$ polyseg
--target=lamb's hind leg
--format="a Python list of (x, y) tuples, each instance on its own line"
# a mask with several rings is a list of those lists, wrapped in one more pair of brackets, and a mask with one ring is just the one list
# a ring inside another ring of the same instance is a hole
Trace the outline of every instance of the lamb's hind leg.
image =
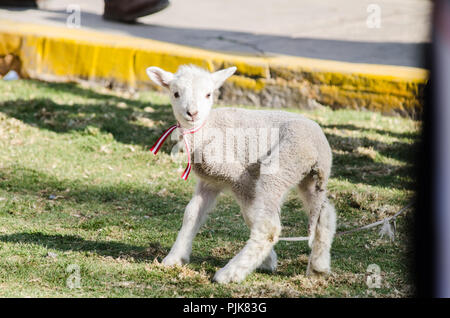
[(307, 275), (315, 273), (328, 273), (330, 270), (330, 251), (336, 227), (336, 216), (334, 208), (329, 202), (326, 196), (326, 187), (317, 176), (309, 175), (302, 182), (299, 186), (300, 194), (303, 203), (309, 214), (309, 234), (312, 239), (310, 241), (311, 253), (308, 264)]
[(163, 259), (162, 263), (169, 266), (174, 265), (181, 265), (189, 262), (192, 246), (192, 242), (200, 227), (205, 221), (208, 213), (212, 210), (215, 204), (216, 198), (220, 191), (201, 181), (199, 181), (194, 194), (191, 200), (185, 210), (182, 227), (178, 234), (177, 238), (168, 255)]
[(278, 240), (281, 229), (279, 214), (279, 210), (281, 202), (281, 197), (274, 197), (273, 192), (270, 196), (266, 193), (260, 198), (256, 198), (251, 204), (242, 207), (244, 216), (246, 222), (250, 227), (250, 238), (242, 250), (223, 268), (218, 271), (214, 276), (214, 280), (220, 283), (237, 282), (241, 281), (249, 274), (262, 265), (266, 260), (273, 268), (273, 260), (276, 265), (276, 255), (273, 251), (273, 247)]

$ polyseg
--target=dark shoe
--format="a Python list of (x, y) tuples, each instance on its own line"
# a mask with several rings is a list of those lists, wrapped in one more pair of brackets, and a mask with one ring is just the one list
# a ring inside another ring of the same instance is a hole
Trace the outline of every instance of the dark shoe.
[(0, 0), (0, 6), (19, 7), (28, 7), (37, 8), (37, 0)]
[(131, 0), (127, 1), (117, 0), (105, 0), (105, 7), (103, 17), (104, 19), (130, 23), (134, 22), (137, 18), (152, 14), (160, 11), (166, 8), (169, 4), (169, 0)]

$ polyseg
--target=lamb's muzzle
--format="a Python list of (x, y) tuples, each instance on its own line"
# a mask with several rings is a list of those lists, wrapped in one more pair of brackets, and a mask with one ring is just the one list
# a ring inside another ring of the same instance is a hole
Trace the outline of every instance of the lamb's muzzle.
[[(307, 273), (326, 273), (330, 271), (330, 250), (335, 231), (336, 217), (334, 208), (327, 199), (326, 188), (332, 164), (332, 153), (327, 140), (321, 128), (314, 122), (300, 115), (281, 111), (251, 110), (232, 108), (220, 108), (212, 109), (212, 95), (237, 69), (234, 67), (211, 73), (193, 66), (181, 66), (175, 74), (168, 72), (156, 67), (149, 67), (146, 72), (156, 84), (169, 89), (174, 115), (183, 129), (191, 129), (204, 122), (201, 134), (185, 135), (187, 143), (191, 146), (188, 151), (193, 170), (198, 179), (195, 192), (185, 211), (182, 227), (170, 252), (163, 260), (164, 265), (181, 265), (189, 262), (193, 239), (209, 213), (213, 209), (217, 195), (224, 190), (230, 191), (239, 203), (244, 220), (250, 229), (250, 237), (245, 246), (227, 265), (216, 273), (214, 280), (220, 283), (235, 282), (240, 281), (257, 268), (273, 271), (276, 269), (277, 256), (273, 249), (278, 240), (281, 231), (280, 216), (280, 208), (287, 192), (293, 187), (297, 187), (305, 209), (309, 216), (309, 230), (311, 252)], [(268, 134), (253, 138), (253, 132), (267, 130)], [(266, 169), (267, 162), (277, 162), (277, 169)], [(231, 162), (223, 159), (228, 157), (230, 152), (236, 160)], [(192, 105), (196, 106), (197, 115), (193, 116)], [(228, 152), (227, 156), (217, 156), (222, 151)], [(269, 146), (262, 146), (269, 138), (271, 142)], [(271, 137), (276, 130), (276, 143)], [(234, 137), (228, 138), (230, 132), (234, 132)], [(248, 159), (256, 157), (254, 161)]]

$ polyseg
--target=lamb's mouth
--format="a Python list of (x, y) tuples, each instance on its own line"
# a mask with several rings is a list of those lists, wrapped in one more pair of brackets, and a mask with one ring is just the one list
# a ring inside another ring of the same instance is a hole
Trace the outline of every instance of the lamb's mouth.
[(193, 119), (189, 117), (182, 113), (177, 112), (175, 117), (180, 121), (183, 121), (191, 123), (193, 122)]
[(189, 123), (191, 125), (199, 123), (202, 121), (200, 117), (196, 117), (195, 119), (189, 116), (188, 116), (184, 113), (177, 112), (177, 113), (178, 116), (175, 117), (179, 118), (180, 121), (184, 121), (185, 123)]
[(190, 117), (183, 116), (183, 117), (187, 122), (192, 123), (196, 123), (200, 121), (199, 119), (194, 119)]

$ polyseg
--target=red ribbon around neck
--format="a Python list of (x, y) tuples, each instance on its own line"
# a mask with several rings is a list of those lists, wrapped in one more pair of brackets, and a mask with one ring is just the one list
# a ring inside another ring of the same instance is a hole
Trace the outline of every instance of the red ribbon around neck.
[(149, 150), (155, 155), (156, 155), (164, 142), (171, 133), (177, 128), (181, 130), (181, 132), (185, 146), (188, 160), (187, 166), (183, 173), (181, 178), (186, 181), (191, 171), (191, 164), (190, 149), (189, 144), (186, 138), (186, 135), (195, 133), (203, 127), (204, 123), (203, 123), (198, 127), (188, 130), (182, 129), (181, 125), (178, 122), (177, 125), (174, 125), (167, 129), (159, 138), (156, 142)]

